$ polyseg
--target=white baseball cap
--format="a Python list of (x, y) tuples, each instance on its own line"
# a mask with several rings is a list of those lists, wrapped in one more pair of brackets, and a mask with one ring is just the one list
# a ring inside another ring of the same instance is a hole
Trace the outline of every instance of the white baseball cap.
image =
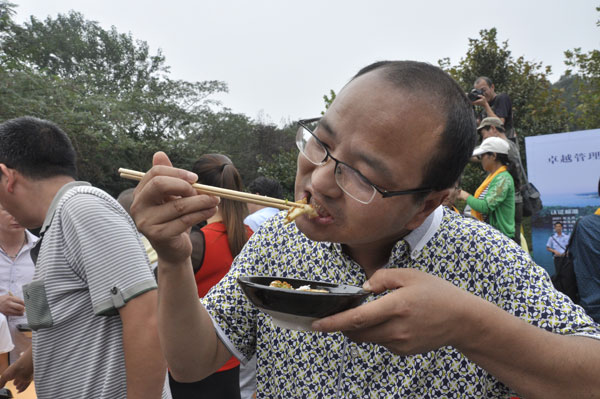
[(474, 149), (473, 156), (481, 155), (489, 152), (496, 153), (504, 154), (508, 154), (509, 149), (509, 145), (507, 141), (501, 138), (497, 137), (490, 137), (482, 141), (481, 145)]

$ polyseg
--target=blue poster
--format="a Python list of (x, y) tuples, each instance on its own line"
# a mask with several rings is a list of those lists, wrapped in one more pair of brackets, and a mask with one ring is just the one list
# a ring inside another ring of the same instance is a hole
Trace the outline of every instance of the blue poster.
[(525, 138), (528, 178), (540, 192), (544, 208), (532, 217), (532, 253), (534, 260), (552, 275), (554, 271), (552, 254), (546, 250), (547, 241), (554, 232), (554, 223), (560, 221), (563, 225), (563, 233), (570, 234), (577, 219), (592, 213), (600, 206), (600, 199), (598, 195), (598, 181), (600, 177), (600, 129), (589, 130), (529, 137)]

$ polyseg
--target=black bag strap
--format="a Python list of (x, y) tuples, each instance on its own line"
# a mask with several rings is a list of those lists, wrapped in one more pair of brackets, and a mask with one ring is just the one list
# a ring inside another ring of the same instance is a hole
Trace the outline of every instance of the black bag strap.
[(565, 256), (569, 256), (569, 251), (571, 247), (572, 243), (576, 230), (578, 224), (581, 219), (581, 218), (577, 220), (569, 237), (569, 240), (567, 245), (565, 249)]
[(523, 166), (520, 154), (520, 150), (519, 153), (518, 159), (520, 168), (525, 178), (525, 182), (521, 182), (521, 187), (523, 187), (530, 182), (526, 171), (524, 167)]
[[(566, 251), (566, 248), (557, 241), (554, 237), (554, 235), (552, 235), (551, 238), (562, 250), (563, 248), (563, 251)], [(569, 239), (570, 241), (570, 236)]]

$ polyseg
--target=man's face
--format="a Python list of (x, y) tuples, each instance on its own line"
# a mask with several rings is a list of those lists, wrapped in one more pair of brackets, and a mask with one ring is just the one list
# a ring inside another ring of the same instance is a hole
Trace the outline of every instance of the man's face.
[(482, 141), (490, 137), (493, 137), (494, 135), (494, 127), (490, 126), (487, 126), (483, 128), (479, 130), (479, 131), (481, 135)]
[[(356, 169), (373, 183), (387, 190), (401, 190), (417, 188), (422, 184), (424, 166), (431, 158), (443, 127), (442, 117), (435, 107), (431, 106), (431, 99), (394, 88), (375, 71), (355, 79), (342, 90), (327, 111), (314, 133), (327, 147), (331, 155)], [(299, 154), (295, 190), (297, 201), (306, 197), (319, 213), (319, 217), (311, 219), (303, 217), (296, 220), (297, 227), (313, 240), (345, 243), (351, 247), (393, 243), (416, 226), (415, 216), (422, 208), (422, 203), (416, 203), (412, 195), (398, 196), (384, 199), (378, 192), (371, 203), (365, 205), (346, 195), (338, 186), (334, 177), (335, 162), (330, 159), (324, 166), (316, 166)]]
[(16, 220), (10, 213), (0, 206), (0, 231), (10, 234), (23, 234), (24, 229)]
[[(39, 221), (40, 217), (32, 209), (31, 202), (38, 203), (42, 200), (36, 190), (35, 197), (24, 194), (23, 185), (23, 181), (27, 179), (20, 175), (20, 183), (15, 183), (15, 176), (19, 173), (12, 169), (8, 169), (5, 164), (0, 164), (0, 169), (2, 173), (0, 175), (0, 206), (10, 214), (11, 214), (18, 223), (25, 228), (38, 228), (43, 222), (43, 217)], [(28, 185), (32, 187), (36, 185), (32, 184)]]
[(489, 86), (486, 81), (482, 79), (482, 80), (477, 81), (474, 85), (474, 89), (478, 89), (483, 91), (483, 95), (486, 99), (489, 104), (496, 96), (494, 89), (494, 85)]
[(500, 134), (499, 130), (494, 126), (487, 126), (479, 130), (480, 136), (481, 134), (482, 141), (490, 137), (501, 137)]
[(562, 226), (559, 222), (558, 224), (555, 224), (555, 232), (559, 235), (563, 234), (562, 233)]

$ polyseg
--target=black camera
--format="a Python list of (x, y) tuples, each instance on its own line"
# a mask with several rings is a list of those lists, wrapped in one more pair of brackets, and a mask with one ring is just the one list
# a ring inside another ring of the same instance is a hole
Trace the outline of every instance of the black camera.
[(479, 96), (483, 96), (483, 94), (484, 94), (482, 89), (472, 89), (471, 92), (467, 93), (467, 96), (471, 102), (475, 101), (479, 99)]

